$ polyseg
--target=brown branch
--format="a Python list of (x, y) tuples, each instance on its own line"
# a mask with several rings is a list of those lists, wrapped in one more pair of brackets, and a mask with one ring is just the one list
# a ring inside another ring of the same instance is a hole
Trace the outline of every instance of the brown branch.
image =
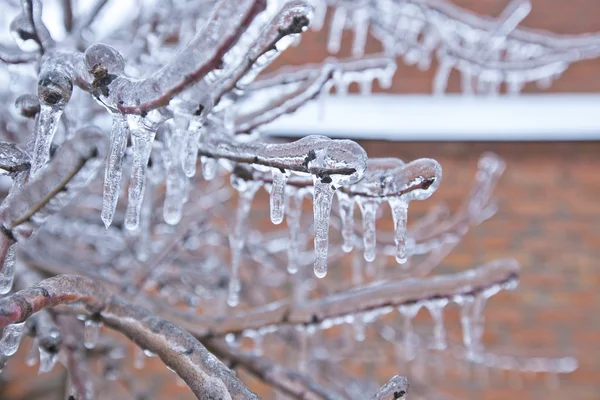
[(32, 288), (26, 289), (0, 300), (0, 329), (10, 324), (24, 321), (37, 311), (64, 304), (83, 303), (88, 311), (107, 326), (127, 336), (139, 346), (156, 354), (185, 381), (199, 399), (224, 398), (229, 394), (233, 399), (258, 399), (230, 370), (211, 354), (191, 335), (186, 331), (155, 315), (143, 308), (110, 294), (102, 285), (92, 279), (71, 275), (60, 275), (44, 280)]
[[(152, 87), (157, 86), (159, 81), (177, 71), (178, 66), (186, 63), (185, 58), (193, 57), (193, 54), (198, 54), (196, 47), (205, 42), (207, 37), (212, 38), (216, 36), (218, 40), (211, 49), (205, 49), (207, 56), (201, 57), (196, 66), (184, 76), (179, 76), (182, 80), (170, 87), (160, 91), (159, 95), (153, 99), (148, 100), (136, 105), (128, 104), (119, 104), (118, 108), (121, 113), (143, 115), (154, 109), (168, 105), (173, 97), (201, 80), (208, 73), (214, 69), (218, 69), (226, 52), (237, 42), (239, 38), (246, 30), (254, 18), (266, 8), (265, 0), (221, 0), (215, 7), (203, 30), (201, 30), (191, 42), (179, 51), (172, 61), (145, 81), (135, 82), (122, 82), (122, 78), (114, 81), (115, 85), (122, 84), (121, 93), (145, 86)], [(238, 18), (224, 18), (222, 14), (233, 8), (242, 16)], [(226, 35), (218, 30), (226, 23), (229, 27)]]

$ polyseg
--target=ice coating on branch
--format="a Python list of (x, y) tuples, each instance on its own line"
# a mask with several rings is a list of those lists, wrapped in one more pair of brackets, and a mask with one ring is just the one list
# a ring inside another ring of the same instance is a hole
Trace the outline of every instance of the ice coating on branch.
[[(31, 223), (38, 226), (45, 221), (48, 217), (61, 209), (89, 184), (90, 180), (95, 176), (102, 162), (101, 158), (107, 153), (108, 141), (104, 134), (98, 129), (93, 127), (87, 127), (79, 130), (72, 139), (65, 141), (58, 149), (51, 162), (26, 183), (15, 196), (9, 196), (4, 202), (0, 211), (0, 215), (7, 229), (12, 229), (13, 234), (26, 239), (32, 232), (26, 227)], [(55, 194), (48, 198), (49, 193)]]
[(20, 343), (24, 327), (26, 322), (22, 322), (9, 325), (3, 329), (1, 338), (0, 339), (0, 353), (4, 356), (9, 356), (14, 355), (17, 351)]
[[(11, 289), (13, 284), (15, 272), (15, 268), (16, 256), (15, 251), (16, 247), (16, 243), (9, 245), (7, 252), (0, 270), (0, 294), (4, 294), (9, 293)], [(9, 240), (3, 233), (1, 240), (5, 241)]]
[(134, 113), (142, 116), (149, 111), (163, 106), (167, 106), (172, 98), (203, 78), (211, 71), (217, 68), (226, 52), (233, 46), (250, 23), (264, 8), (264, 2), (257, 0), (222, 0), (216, 4), (206, 24), (198, 31), (194, 37), (171, 58), (170, 62), (145, 79), (135, 80), (121, 76), (117, 77), (106, 86), (109, 91), (104, 101), (111, 107), (117, 107), (122, 113)]
[(40, 104), (39, 99), (35, 96), (31, 94), (25, 94), (18, 97), (15, 101), (15, 107), (18, 114), (24, 117), (29, 118), (34, 118), (40, 111)]
[(237, 306), (239, 302), (239, 293), (241, 288), (241, 284), (239, 276), (239, 270), (241, 262), (242, 253), (244, 248), (247, 230), (247, 220), (253, 198), (256, 193), (261, 186), (261, 182), (247, 181), (232, 174), (232, 186), (239, 192), (237, 215), (233, 233), (229, 235), (229, 240), (231, 251), (231, 269), (229, 281), (227, 304), (231, 307)]
[(2, 173), (7, 173), (23, 171), (30, 165), (30, 157), (28, 153), (12, 143), (0, 142), (0, 168)]
[(141, 208), (143, 202), (147, 170), (156, 131), (146, 126), (143, 120), (134, 118), (137, 124), (130, 127), (133, 153), (132, 172), (128, 194), (128, 203), (125, 218), (125, 227), (130, 230), (134, 230), (138, 228)]
[(256, 76), (273, 62), (275, 58), (291, 44), (299, 38), (299, 34), (305, 31), (312, 15), (312, 8), (306, 0), (293, 0), (285, 3), (270, 21), (266, 22), (256, 38), (248, 46), (244, 46), (243, 40), (244, 36), (250, 36), (250, 32), (246, 32), (239, 44), (230, 51), (236, 54), (233, 58), (229, 53), (225, 55), (225, 61), (229, 57), (235, 60), (236, 64), (231, 71), (231, 80), (220, 83), (219, 94), (226, 90), (235, 86), (236, 91), (241, 91), (256, 78)]
[(127, 146), (127, 142), (129, 135), (129, 127), (125, 116), (121, 114), (115, 113), (113, 115), (111, 133), (111, 146), (105, 169), (103, 199), (103, 203), (101, 217), (106, 229), (111, 225), (114, 215), (120, 193), (122, 177), (124, 156)]
[[(407, 241), (407, 230), (406, 226), (408, 205), (411, 200), (422, 200), (430, 197), (440, 184), (442, 173), (441, 167), (437, 161), (430, 159), (419, 159), (406, 164), (402, 160), (391, 158), (373, 158), (368, 161), (368, 168), (366, 174), (359, 182), (342, 190), (358, 203), (363, 215), (363, 236), (365, 256), (365, 261), (374, 261), (376, 249), (376, 215), (377, 209), (382, 200), (387, 200), (390, 205), (394, 222), (394, 238), (397, 249), (396, 260), (401, 264), (406, 262), (408, 258)], [(351, 221), (346, 222), (344, 217), (348, 215), (345, 210), (341, 211), (343, 223), (342, 233), (347, 228), (347, 234), (349, 238), (353, 230), (344, 226), (350, 226)], [(350, 208), (350, 202), (342, 197), (340, 199), (340, 207)], [(346, 235), (343, 242), (346, 243)]]
[(371, 400), (406, 400), (409, 387), (409, 383), (406, 377), (396, 375), (387, 383), (373, 396)]
[(275, 167), (272, 171), (272, 179), (270, 195), (270, 218), (273, 224), (279, 224), (283, 222), (284, 212), (284, 199), (287, 177), (285, 170), (281, 170)]
[(339, 207), (340, 217), (342, 225), (341, 231), (343, 240), (342, 249), (344, 252), (348, 252), (352, 251), (354, 244), (354, 207), (355, 209), (354, 199), (347, 194), (340, 190), (341, 191), (337, 191), (337, 196)]

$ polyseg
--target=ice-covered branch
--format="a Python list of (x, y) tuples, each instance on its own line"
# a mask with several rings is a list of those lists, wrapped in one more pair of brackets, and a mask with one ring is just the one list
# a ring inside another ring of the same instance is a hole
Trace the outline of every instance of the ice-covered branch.
[(101, 60), (103, 54), (106, 54), (105, 47), (96, 47), (86, 50), (86, 64), (90, 71), (102, 79), (101, 85), (107, 89), (103, 94), (107, 98), (101, 100), (110, 107), (118, 108), (122, 114), (136, 114), (144, 116), (151, 110), (168, 105), (173, 97), (201, 80), (207, 73), (218, 68), (224, 55), (236, 42), (251, 22), (265, 7), (265, 0), (221, 0), (216, 4), (211, 16), (205, 25), (188, 44), (181, 49), (170, 62), (147, 79), (136, 81), (119, 75), (122, 71), (111, 71), (109, 66), (103, 64)]
[(100, 284), (92, 279), (71, 275), (61, 275), (44, 280), (33, 287), (18, 292), (6, 298), (0, 300), (0, 329), (16, 323), (21, 323), (38, 311), (63, 304), (83, 304), (93, 318), (99, 318), (105, 325), (122, 333), (135, 341), (137, 345), (156, 354), (186, 382), (198, 398), (259, 399), (244, 384), (239, 381), (231, 371), (211, 354), (190, 334), (147, 310), (112, 295)]
[(5, 142), (0, 142), (0, 169), (4, 170), (7, 173), (20, 172), (28, 169), (30, 165), (30, 158), (29, 154), (14, 144)]
[(399, 376), (395, 376), (387, 383), (373, 396), (372, 400), (395, 400), (406, 399), (408, 391), (409, 385), (408, 381), (405, 377)]
[(95, 175), (107, 148), (107, 141), (103, 133), (97, 128), (90, 127), (79, 130), (74, 138), (66, 141), (57, 151), (53, 160), (34, 177), (27, 182), (15, 195), (7, 198), (0, 207), (0, 217), (4, 228), (17, 237), (27, 238), (31, 233), (33, 227), (23, 227), (27, 223), (31, 223), (35, 226), (44, 222), (47, 217), (64, 207)]
[(217, 336), (249, 330), (256, 330), (275, 325), (329, 325), (344, 322), (346, 316), (372, 312), (376, 315), (390, 311), (395, 307), (444, 299), (450, 300), (457, 296), (471, 295), (515, 281), (519, 274), (519, 266), (513, 259), (496, 261), (466, 272), (420, 279), (408, 279), (400, 281), (387, 281), (353, 289), (325, 297), (296, 304), (289, 300), (283, 300), (244, 312), (235, 313), (228, 316), (214, 318), (194, 317), (185, 321), (183, 317), (180, 323), (199, 337)]

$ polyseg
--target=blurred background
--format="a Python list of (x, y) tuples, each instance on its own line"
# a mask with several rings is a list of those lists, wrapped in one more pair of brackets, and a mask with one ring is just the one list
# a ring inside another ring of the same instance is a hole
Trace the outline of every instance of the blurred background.
[[(534, 84), (527, 85), (519, 97), (510, 96), (466, 98), (460, 95), (459, 74), (450, 75), (447, 97), (431, 97), (435, 61), (427, 72), (399, 62), (391, 89), (384, 91), (375, 87), (375, 97), (337, 97), (333, 94), (325, 101), (322, 117), (317, 105), (310, 106), (270, 126), (267, 131), (274, 136), (296, 137), (309, 133), (357, 139), (371, 157), (398, 157), (406, 161), (427, 156), (438, 160), (444, 169), (442, 184), (432, 198), (411, 207), (410, 219), (435, 204), (446, 203), (451, 210), (458, 208), (472, 182), (479, 156), (486, 151), (497, 153), (507, 162), (507, 169), (496, 191), (500, 211), (492, 218), (470, 232), (439, 268), (440, 273), (463, 270), (496, 258), (515, 257), (522, 266), (519, 288), (512, 292), (502, 292), (491, 299), (487, 305), (485, 343), (525, 350), (544, 349), (547, 355), (575, 355), (581, 364), (575, 373), (559, 376), (559, 382), (540, 376), (491, 371), (485, 379), (464, 366), (458, 375), (448, 375), (442, 385), (444, 391), (459, 399), (503, 400), (600, 399), (600, 241), (600, 141), (600, 59), (575, 62), (549, 89), (541, 89)], [(596, 0), (532, 0), (533, 9), (521, 26), (565, 34), (600, 32), (600, 2)], [(60, 368), (38, 380), (14, 379), (21, 374), (37, 375), (36, 368), (28, 369), (23, 362), (13, 362), (2, 376), (0, 400), (57, 398), (34, 385), (50, 384), (57, 388), (63, 382)], [(319, 62), (327, 57), (325, 28), (322, 32), (307, 31), (300, 46), (288, 49), (271, 69), (286, 65)], [(155, 387), (160, 399), (193, 399), (188, 390), (177, 386), (174, 376), (154, 358), (139, 375), (145, 384)], [(483, 15), (496, 16), (507, 6), (507, 0), (452, 0), (455, 4)], [(351, 32), (342, 41), (341, 56), (350, 54)], [(369, 38), (366, 53), (381, 52), (379, 43)], [(404, 372), (393, 366), (380, 366), (387, 374)], [(456, 313), (450, 313), (445, 320), (450, 324), (457, 324)], [(252, 387), (260, 392), (264, 387), (252, 380)], [(268, 209), (268, 199), (265, 195), (258, 198)], [(276, 398), (269, 392), (263, 392), (266, 399)], [(23, 345), (19, 351), (24, 354), (30, 346)], [(357, 93), (358, 87), (350, 86), (350, 92)], [(272, 226), (265, 219), (264, 230)]]

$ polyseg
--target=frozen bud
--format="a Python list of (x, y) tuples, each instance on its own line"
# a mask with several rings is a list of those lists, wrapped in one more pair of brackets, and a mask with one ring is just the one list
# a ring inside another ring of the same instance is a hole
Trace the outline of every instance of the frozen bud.
[(39, 99), (35, 96), (31, 94), (25, 94), (18, 97), (15, 102), (15, 106), (18, 113), (22, 116), (28, 118), (34, 118), (36, 114), (40, 111), (40, 106)]
[(42, 104), (53, 106), (64, 106), (70, 99), (73, 89), (73, 84), (70, 78), (66, 74), (56, 70), (52, 70), (41, 73), (38, 83), (38, 96)]
[(109, 75), (123, 75), (125, 64), (123, 57), (117, 50), (110, 46), (100, 43), (96, 43), (87, 48), (84, 54), (84, 61), (87, 68), (94, 77), (98, 79), (98, 74)]

